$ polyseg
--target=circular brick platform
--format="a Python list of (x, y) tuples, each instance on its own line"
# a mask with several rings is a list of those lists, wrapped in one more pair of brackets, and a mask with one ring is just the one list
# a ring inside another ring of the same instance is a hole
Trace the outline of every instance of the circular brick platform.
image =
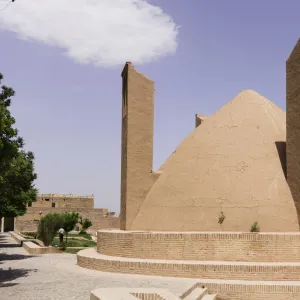
[(165, 260), (143, 259), (139, 259), (109, 256), (98, 253), (95, 248), (91, 248), (78, 252), (77, 257), (77, 262), (79, 266), (91, 269), (100, 270), (106, 272), (110, 272), (130, 274), (153, 275), (173, 277), (198, 278), (215, 279), (253, 280), (282, 281), (296, 281), (300, 280), (300, 262), (288, 263), (277, 263), (239, 262), (211, 261), (193, 261)]
[(208, 288), (210, 293), (215, 293), (226, 299), (273, 300), (300, 299), (300, 233), (241, 233), (219, 232), (146, 232), (111, 230), (102, 230), (97, 232), (97, 247), (77, 252), (77, 264), (82, 267), (106, 272), (130, 274), (151, 275), (175, 277), (198, 278), (200, 284)]
[(148, 259), (207, 261), (232, 261), (255, 262), (300, 262), (300, 233), (241, 233), (219, 232), (143, 232), (112, 230), (102, 230), (97, 232), (97, 251), (101, 254), (109, 256)]

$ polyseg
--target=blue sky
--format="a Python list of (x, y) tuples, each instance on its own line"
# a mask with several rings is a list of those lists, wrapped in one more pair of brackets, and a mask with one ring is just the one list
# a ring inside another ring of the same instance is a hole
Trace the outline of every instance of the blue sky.
[[(146, 2), (138, 0), (67, 0), (63, 2), (56, 0), (28, 0), (15, 2), (0, 14), (0, 36), (1, 42), (0, 71), (4, 76), (4, 84), (14, 87), (16, 94), (12, 103), (12, 112), (21, 135), (25, 140), (27, 149), (35, 152), (38, 177), (36, 185), (41, 193), (57, 193), (94, 194), (96, 207), (106, 207), (113, 211), (119, 211), (120, 191), (121, 81), (120, 73), (126, 60), (131, 61), (138, 70), (155, 81), (154, 169), (158, 168), (179, 143), (194, 127), (196, 113), (210, 115), (244, 89), (253, 89), (269, 99), (285, 111), (285, 62), (300, 36), (300, 0), (281, 1), (277, 0), (251, 1), (154, 0)], [(0, 8), (6, 4), (5, 0), (0, 0)], [(154, 10), (152, 6), (159, 6), (161, 10)]]

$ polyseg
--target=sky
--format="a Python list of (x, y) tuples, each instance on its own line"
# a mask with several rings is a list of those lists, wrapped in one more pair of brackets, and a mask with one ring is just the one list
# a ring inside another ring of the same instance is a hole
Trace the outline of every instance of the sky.
[[(195, 114), (211, 115), (241, 91), (247, 89), (255, 90), (285, 110), (285, 62), (300, 36), (300, 0), (254, 0), (250, 1), (230, 0), (150, 0), (17, 0), (0, 12), (0, 71), (4, 76), (3, 84), (14, 88), (16, 95), (12, 100), (11, 111), (16, 120), (16, 126), (26, 143), (25, 148), (35, 153), (35, 167), (38, 177), (35, 183), (40, 193), (68, 193), (95, 196), (95, 206), (119, 212), (120, 198), (121, 121), (121, 72), (126, 61), (131, 61), (137, 70), (155, 81), (154, 160), (152, 169), (157, 170), (177, 146), (195, 128)], [(0, 0), (0, 11), (10, 1)]]

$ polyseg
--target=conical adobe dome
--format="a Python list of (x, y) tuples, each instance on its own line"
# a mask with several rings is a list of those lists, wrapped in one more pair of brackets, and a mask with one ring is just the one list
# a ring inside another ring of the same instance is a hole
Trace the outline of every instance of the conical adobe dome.
[[(199, 126), (185, 139), (168, 159), (161, 169), (161, 174), (148, 194), (133, 224), (132, 230), (173, 231), (218, 231), (222, 230), (231, 231), (249, 231), (252, 224), (257, 221), (262, 231), (299, 231), (298, 219), (295, 205), (285, 178), (284, 167), (284, 159), (280, 160), (279, 152), (284, 157), (286, 134), (285, 113), (271, 102), (254, 91), (248, 90), (242, 92)], [(217, 222), (222, 213), (225, 217), (222, 226)]]

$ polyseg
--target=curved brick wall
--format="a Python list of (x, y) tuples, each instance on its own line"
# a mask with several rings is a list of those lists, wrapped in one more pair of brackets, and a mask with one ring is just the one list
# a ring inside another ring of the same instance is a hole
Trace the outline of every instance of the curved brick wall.
[(97, 251), (103, 255), (136, 258), (175, 260), (239, 261), (250, 262), (296, 262), (300, 261), (300, 233), (215, 233), (207, 232), (203, 233), (195, 232), (178, 233), (158, 232), (141, 232), (114, 230), (102, 230), (97, 232)]
[(151, 275), (173, 277), (198, 278), (232, 280), (240, 280), (291, 281), (300, 281), (300, 263), (260, 263), (230, 262), (232, 263), (221, 262), (181, 261), (173, 261), (142, 259), (136, 259), (107, 256), (98, 253), (92, 248), (78, 252), (77, 257), (77, 264), (82, 267), (90, 269), (98, 270), (106, 272), (132, 274)]

